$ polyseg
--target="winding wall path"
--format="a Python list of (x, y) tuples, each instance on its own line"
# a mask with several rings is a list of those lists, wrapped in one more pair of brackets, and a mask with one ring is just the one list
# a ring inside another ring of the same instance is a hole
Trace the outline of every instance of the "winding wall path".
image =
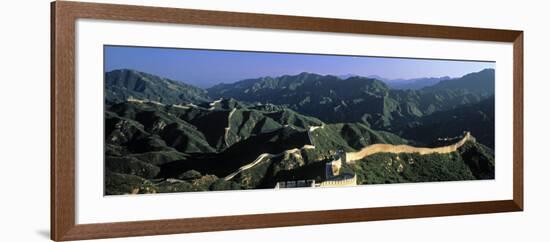
[(283, 152), (276, 154), (265, 153), (261, 154), (252, 162), (243, 166), (242, 166), (236, 171), (228, 175), (223, 179), (227, 181), (228, 181), (241, 172), (251, 168), (260, 163), (266, 158), (273, 158), (282, 156), (286, 154), (290, 154), (296, 156), (301, 156), (301, 153), (300, 153), (302, 149), (315, 149), (315, 147), (311, 145), (304, 145), (301, 149), (296, 148), (292, 149), (283, 151)]
[[(258, 164), (266, 158), (271, 158), (278, 157), (287, 153), (295, 154), (299, 151), (303, 149), (315, 149), (315, 146), (306, 144), (301, 148), (300, 149), (296, 148), (288, 150), (286, 150), (282, 152), (277, 154), (273, 154), (265, 153), (261, 154), (252, 162), (239, 168), (238, 170), (230, 174), (223, 179), (227, 181), (228, 181), (241, 172), (251, 168)], [(322, 128), (324, 126), (313, 126), (309, 128), (307, 132), (310, 143), (311, 145), (312, 143), (311, 132), (318, 128)], [(226, 138), (227, 136), (227, 132), (229, 129), (229, 125), (226, 129)], [(228, 119), (232, 118), (231, 117), (231, 114), (230, 114)]]
[(433, 148), (417, 147), (406, 145), (377, 144), (370, 145), (365, 147), (359, 151), (355, 152), (350, 152), (346, 153), (346, 162), (350, 162), (362, 159), (370, 155), (377, 153), (418, 153), (422, 155), (434, 153), (438, 153), (443, 154), (454, 152), (468, 141), (475, 141), (475, 138), (467, 131), (465, 135), (461, 140), (454, 144), (446, 146)]

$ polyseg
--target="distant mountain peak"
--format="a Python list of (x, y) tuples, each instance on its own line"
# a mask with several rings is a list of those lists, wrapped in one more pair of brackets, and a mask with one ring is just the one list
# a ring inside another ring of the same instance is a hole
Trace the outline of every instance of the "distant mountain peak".
[(105, 73), (105, 99), (107, 103), (113, 103), (122, 102), (131, 97), (142, 100), (147, 100), (160, 102), (166, 104), (175, 104), (189, 102), (204, 102), (209, 101), (206, 90), (181, 82), (132, 69), (119, 69), (110, 71)]
[(495, 73), (495, 69), (493, 68), (486, 68), (478, 72), (475, 72), (467, 74), (464, 76), (478, 73), (487, 73), (492, 74), (490, 73), (494, 74)]
[(445, 76), (441, 77), (427, 77), (423, 78), (403, 79), (397, 79), (385, 81), (392, 89), (406, 89), (417, 90), (421, 89), (425, 87), (431, 86), (443, 81), (451, 79), (452, 78), (448, 76)]
[(487, 68), (480, 71), (467, 74), (459, 78), (453, 78), (446, 80), (441, 81), (435, 85), (424, 88), (423, 90), (430, 91), (449, 89), (450, 90), (466, 90), (470, 92), (482, 94), (486, 95), (490, 95), (494, 94), (495, 88), (495, 70), (491, 68)]
[(355, 74), (346, 74), (344, 75), (339, 75), (335, 76), (338, 77), (340, 79), (345, 80), (352, 77), (359, 76)]

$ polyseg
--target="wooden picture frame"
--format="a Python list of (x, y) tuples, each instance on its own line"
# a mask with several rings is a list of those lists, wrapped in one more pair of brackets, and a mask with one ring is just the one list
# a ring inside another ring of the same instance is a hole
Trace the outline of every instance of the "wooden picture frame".
[[(458, 27), (322, 18), (243, 13), (136, 6), (58, 1), (51, 4), (51, 184), (51, 239), (56, 241), (167, 234), (227, 230), (337, 223), (411, 218), (519, 211), (523, 210), (523, 31)], [(94, 19), (204, 25), (309, 31), (416, 37), (490, 41), (513, 43), (513, 199), (509, 200), (404, 206), (282, 213), (211, 217), (91, 224), (76, 224), (75, 219), (75, 59), (75, 21), (83, 19)]]

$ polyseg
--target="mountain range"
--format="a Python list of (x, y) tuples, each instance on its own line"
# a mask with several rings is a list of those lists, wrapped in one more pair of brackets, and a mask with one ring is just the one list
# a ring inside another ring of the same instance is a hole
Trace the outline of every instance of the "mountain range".
[(249, 102), (270, 103), (285, 106), (304, 114), (317, 117), (326, 122), (334, 123), (339, 122), (366, 122), (374, 128), (395, 131), (394, 127), (398, 127), (419, 119), (434, 112), (452, 109), (462, 105), (478, 102), (491, 96), (494, 92), (494, 69), (486, 69), (479, 72), (466, 75), (460, 78), (443, 80), (431, 86), (425, 87), (419, 90), (401, 90), (393, 89), (383, 82), (376, 79), (354, 76), (344, 80), (338, 77), (329, 75), (319, 75), (311, 73), (303, 73), (293, 76), (283, 76), (276, 78), (268, 77), (245, 80), (230, 84), (220, 84), (207, 89), (208, 95), (214, 98), (234, 98), (238, 100)]
[(335, 76), (310, 73), (243, 80), (232, 84), (221, 84), (205, 90), (180, 82), (133, 70), (114, 70), (105, 74), (105, 194), (116, 194), (271, 188), (280, 180), (305, 179), (324, 180), (324, 164), (334, 158), (336, 151), (353, 152), (372, 144), (431, 146), (449, 145), (450, 141), (437, 138), (460, 135), (465, 131), (471, 131), (477, 138), (477, 142), (469, 142), (452, 155), (435, 154), (429, 155), (412, 154), (403, 156), (381, 153), (344, 167), (356, 173), (360, 184), (483, 179), (494, 179), (494, 70), (488, 69), (459, 78), (442, 80), (435, 84), (416, 90), (398, 90), (377, 79), (355, 76), (344, 79)]
[[(386, 78), (376, 75), (368, 75), (367, 78), (379, 80), (387, 84), (390, 88), (395, 89), (408, 89), (417, 90), (429, 86), (436, 84), (441, 81), (448, 80), (452, 78), (448, 76), (438, 77), (427, 77), (407, 79), (399, 78), (401, 79), (394, 79)], [(345, 80), (352, 77), (357, 77), (361, 75), (349, 74), (345, 75), (339, 75), (338, 78)]]
[(443, 76), (445, 77), (433, 77), (425, 78), (403, 79), (398, 79), (385, 81), (385, 82), (390, 88), (395, 89), (408, 90), (406, 89), (418, 90), (423, 88), (426, 87), (434, 85), (442, 81), (450, 80), (451, 78), (447, 76)]

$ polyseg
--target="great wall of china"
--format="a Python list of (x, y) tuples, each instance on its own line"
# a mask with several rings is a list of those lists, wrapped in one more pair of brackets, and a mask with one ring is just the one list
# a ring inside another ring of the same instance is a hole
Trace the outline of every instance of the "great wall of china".
[(322, 187), (334, 187), (349, 186), (353, 186), (357, 185), (357, 175), (353, 174), (353, 176), (349, 175), (351, 174), (345, 174), (347, 175), (339, 179), (326, 180), (319, 183), (315, 186)]
[(401, 153), (418, 153), (422, 155), (435, 153), (444, 154), (454, 152), (468, 141), (475, 141), (475, 137), (471, 136), (470, 132), (466, 132), (464, 136), (461, 140), (454, 144), (446, 146), (433, 148), (417, 147), (406, 145), (377, 144), (369, 145), (356, 152), (350, 152), (346, 153), (346, 161), (351, 162), (362, 159), (370, 155), (377, 153), (392, 153), (396, 154)]
[[(457, 151), (462, 146), (468, 141), (475, 142), (475, 138), (468, 132), (465, 133), (461, 140), (456, 143), (446, 146), (432, 148), (422, 147), (417, 147), (406, 145), (378, 144), (367, 145), (359, 151), (342, 153), (337, 155), (338, 157), (326, 164), (326, 174), (327, 180), (317, 183), (313, 180), (304, 181), (307, 187), (328, 187), (351, 186), (357, 185), (357, 176), (354, 174), (340, 174), (340, 170), (342, 162), (349, 163), (363, 159), (368, 156), (378, 153), (391, 153), (395, 154), (404, 153), (418, 153), (422, 155), (430, 154), (434, 153), (445, 154)], [(306, 149), (315, 149), (315, 145), (305, 145), (301, 148), (296, 148), (288, 150), (275, 154), (264, 153), (259, 155), (255, 160), (241, 167), (234, 172), (223, 178), (227, 181), (230, 180), (240, 173), (255, 166), (267, 158), (273, 158), (285, 155), (301, 156), (301, 150)], [(278, 182), (275, 188), (303, 187), (297, 184), (301, 181), (286, 181)], [(126, 100), (129, 102), (142, 103), (150, 103), (158, 105), (165, 105), (159, 102), (148, 100), (141, 100), (130, 97)], [(324, 128), (324, 124), (321, 126), (312, 126), (307, 130), (310, 143), (313, 144), (312, 140), (312, 132), (318, 129)], [(171, 105), (176, 107), (187, 109), (198, 106), (193, 105)], [(225, 131), (225, 135), (224, 139), (227, 143), (227, 136), (229, 129), (229, 124)], [(228, 115), (228, 123), (235, 110), (234, 108)], [(212, 107), (220, 100), (216, 100), (209, 105)]]
[[(430, 154), (434, 153), (445, 154), (457, 151), (462, 146), (468, 141), (472, 141), (475, 142), (475, 138), (468, 132), (465, 133), (461, 140), (456, 143), (446, 146), (433, 148), (417, 147), (406, 145), (377, 144), (369, 145), (356, 152), (351, 152), (343, 153), (337, 152), (337, 157), (332, 161), (327, 163), (325, 170), (327, 180), (317, 183), (314, 180), (312, 187), (329, 187), (352, 186), (357, 185), (357, 176), (354, 174), (340, 174), (340, 170), (343, 162), (348, 163), (352, 163), (357, 160), (360, 160), (370, 155), (378, 153), (392, 153), (396, 154), (403, 153), (418, 153), (422, 155)], [(278, 183), (276, 188), (295, 187), (299, 186), (283, 186)], [(287, 184), (289, 181), (281, 182)], [(310, 128), (310, 132), (314, 130)]]
[(231, 179), (241, 172), (251, 168), (256, 165), (260, 163), (267, 158), (274, 158), (279, 157), (284, 155), (288, 155), (299, 156), (301, 159), (301, 150), (306, 149), (314, 149), (316, 148), (310, 145), (304, 145), (303, 147), (299, 149), (297, 148), (283, 151), (283, 152), (276, 154), (274, 154), (264, 153), (260, 155), (252, 162), (241, 167), (236, 171), (226, 176), (226, 177), (223, 179), (227, 181)]

